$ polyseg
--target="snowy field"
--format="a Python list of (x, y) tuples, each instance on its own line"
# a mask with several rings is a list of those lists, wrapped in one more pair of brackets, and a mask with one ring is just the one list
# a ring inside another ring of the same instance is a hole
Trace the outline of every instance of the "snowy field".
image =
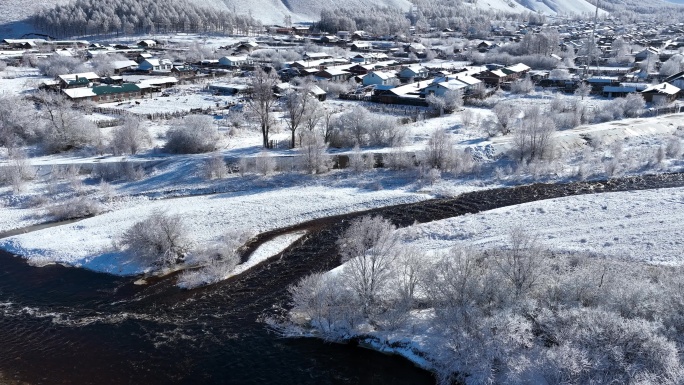
[(105, 103), (100, 105), (101, 108), (108, 109), (124, 110), (134, 114), (145, 115), (149, 114), (162, 113), (188, 112), (194, 109), (220, 108), (224, 108), (230, 104), (238, 101), (237, 98), (230, 96), (219, 96), (213, 95), (207, 92), (193, 92), (189, 90), (181, 90), (173, 88), (171, 95), (167, 96), (158, 95), (151, 98), (146, 98), (128, 102), (118, 103)]
[(528, 203), (419, 225), (401, 231), (411, 240), (409, 244), (423, 250), (437, 251), (456, 247), (461, 248), (490, 249), (506, 246), (511, 230), (521, 228), (537, 238), (544, 246), (556, 251), (585, 252), (620, 259), (630, 259), (661, 264), (684, 265), (682, 250), (684, 243), (684, 230), (680, 225), (684, 220), (684, 187), (641, 191), (607, 193), (567, 197)]

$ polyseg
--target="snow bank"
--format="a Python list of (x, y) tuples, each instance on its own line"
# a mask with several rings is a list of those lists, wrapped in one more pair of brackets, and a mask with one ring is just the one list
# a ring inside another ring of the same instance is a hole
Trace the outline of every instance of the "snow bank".
[(481, 213), (432, 222), (401, 230), (412, 240), (411, 244), (422, 250), (436, 250), (454, 247), (473, 247), (477, 249), (489, 249), (507, 244), (510, 229), (522, 227), (532, 235), (537, 235), (540, 242), (552, 249), (568, 251), (586, 251), (618, 258), (628, 258), (655, 263), (681, 265), (684, 261), (681, 251), (684, 241), (684, 231), (679, 225), (684, 219), (684, 188), (674, 188), (641, 191), (608, 193), (560, 198), (535, 202), (497, 209)]
[(353, 188), (334, 188), (321, 186), (287, 188), (272, 190), (255, 190), (224, 194), (153, 201), (143, 200), (133, 202), (127, 207), (79, 222), (12, 237), (0, 241), (0, 247), (25, 257), (34, 263), (43, 264), (51, 262), (67, 264), (115, 274), (136, 274), (144, 271), (146, 266), (140, 266), (136, 261), (117, 252), (113, 245), (124, 231), (156, 210), (161, 210), (187, 218), (185, 224), (189, 230), (191, 239), (198, 244), (215, 241), (228, 229), (251, 229), (261, 232), (292, 225), (313, 219), (379, 207), (413, 202), (428, 199), (427, 195), (394, 190), (370, 191)]

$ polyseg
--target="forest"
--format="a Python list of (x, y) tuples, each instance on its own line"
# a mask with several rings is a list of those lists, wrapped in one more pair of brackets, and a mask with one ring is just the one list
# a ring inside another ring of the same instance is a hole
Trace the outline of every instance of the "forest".
[(33, 25), (54, 37), (118, 34), (128, 35), (135, 34), (180, 32), (217, 32), (233, 34), (245, 34), (261, 24), (251, 17), (200, 6), (186, 0), (174, 0), (159, 2), (152, 0), (125, 0), (114, 2), (103, 0), (78, 0), (74, 2), (45, 10), (34, 16), (32, 20)]

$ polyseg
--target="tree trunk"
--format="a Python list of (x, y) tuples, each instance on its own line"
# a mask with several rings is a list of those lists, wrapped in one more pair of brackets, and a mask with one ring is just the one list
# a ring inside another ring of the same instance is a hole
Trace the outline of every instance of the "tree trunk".
[(262, 124), (262, 128), (263, 146), (265, 148), (269, 148), (269, 139), (268, 126), (264, 124)]

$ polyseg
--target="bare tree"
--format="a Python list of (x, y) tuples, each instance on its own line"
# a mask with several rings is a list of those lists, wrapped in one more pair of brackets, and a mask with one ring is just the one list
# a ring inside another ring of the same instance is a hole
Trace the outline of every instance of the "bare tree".
[(543, 256), (542, 249), (538, 244), (536, 239), (528, 234), (522, 228), (512, 229), (509, 235), (510, 248), (502, 251), (493, 258), (495, 264), (503, 276), (509, 281), (513, 288), (516, 298), (524, 294), (533, 288), (542, 274), (542, 260)]
[(349, 285), (359, 298), (363, 308), (364, 315), (368, 316), (372, 308), (376, 303), (391, 278), (391, 266), (396, 257), (395, 247), (398, 241), (395, 231), (396, 227), (387, 220), (379, 216), (375, 217), (366, 216), (354, 221), (337, 242), (344, 263), (345, 261), (344, 274)]
[(583, 99), (590, 94), (592, 90), (591, 86), (584, 82), (581, 82), (577, 89), (575, 91), (575, 95), (581, 97), (581, 100), (585, 100)]
[(316, 131), (307, 131), (302, 136), (301, 148), (300, 150), (303, 172), (320, 174), (328, 171), (330, 167), (329, 157), (326, 152), (327, 146), (322, 137)]
[(17, 194), (24, 191), (25, 182), (34, 179), (36, 175), (36, 171), (33, 166), (29, 163), (25, 153), (19, 149), (10, 149), (9, 153), (10, 163), (0, 169), (0, 178), (3, 182), (8, 183), (12, 186), (13, 193)]
[(555, 124), (552, 119), (548, 116), (537, 106), (529, 107), (524, 110), (524, 117), (519, 127), (515, 130), (513, 138), (513, 151), (519, 162), (536, 160), (541, 159), (551, 154), (554, 145), (553, 140), (554, 134), (556, 130)]
[(296, 147), (296, 130), (307, 121), (311, 108), (314, 97), (310, 95), (309, 88), (306, 84), (298, 88), (291, 90), (285, 95), (283, 103), (285, 121), (288, 128), (291, 132), (291, 146), (292, 148)]
[(134, 155), (143, 147), (151, 145), (152, 141), (148, 129), (143, 125), (141, 120), (135, 117), (128, 116), (125, 117), (121, 126), (114, 130), (111, 146), (114, 154), (119, 155), (127, 153)]
[(496, 104), (492, 110), (497, 119), (498, 125), (498, 130), (502, 135), (506, 135), (510, 133), (512, 128), (513, 124), (517, 121), (519, 113), (519, 109), (511, 102), (504, 101)]
[(451, 169), (455, 160), (454, 157), (455, 143), (451, 136), (443, 129), (438, 129), (430, 137), (424, 151), (425, 161), (430, 168), (433, 168), (445, 170)]
[(250, 93), (250, 97), (247, 102), (249, 109), (259, 122), (261, 129), (264, 149), (269, 147), (269, 136), (271, 127), (273, 123), (273, 114), (272, 110), (275, 105), (277, 100), (272, 89), (279, 83), (279, 78), (274, 70), (267, 72), (258, 67), (249, 81)]

